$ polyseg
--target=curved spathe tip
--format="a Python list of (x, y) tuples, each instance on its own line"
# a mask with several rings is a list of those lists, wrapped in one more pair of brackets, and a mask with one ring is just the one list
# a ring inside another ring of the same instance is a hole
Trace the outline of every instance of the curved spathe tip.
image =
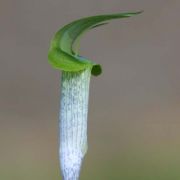
[(116, 14), (102, 15), (87, 17), (74, 21), (60, 29), (55, 35), (51, 42), (50, 48), (48, 54), (49, 63), (55, 68), (65, 71), (71, 71), (73, 72), (82, 70), (88, 67), (92, 68), (92, 74), (96, 76), (100, 74), (101, 74), (102, 70), (101, 66), (79, 55), (79, 42), (82, 35), (87, 31), (93, 28), (99, 27), (99, 26), (107, 24), (107, 22), (106, 21), (114, 19), (131, 17), (132, 16), (142, 13), (144, 11), (140, 11), (136, 12), (120, 13)]

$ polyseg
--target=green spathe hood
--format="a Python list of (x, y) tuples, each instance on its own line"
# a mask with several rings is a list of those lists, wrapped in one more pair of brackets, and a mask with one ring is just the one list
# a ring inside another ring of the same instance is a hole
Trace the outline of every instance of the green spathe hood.
[(92, 69), (91, 73), (96, 76), (100, 74), (101, 74), (102, 70), (100, 65), (93, 62), (85, 58), (80, 56), (78, 51), (79, 43), (81, 37), (86, 31), (99, 26), (103, 25), (108, 23), (104, 21), (113, 20), (111, 19), (125, 18), (142, 13), (140, 11), (138, 12), (132, 12), (115, 14), (103, 15), (93, 16), (84, 18), (74, 21), (69, 24), (68, 24), (62, 28), (56, 33), (51, 42), (50, 47), (48, 54), (49, 63), (55, 68), (58, 69), (65, 71), (74, 72), (83, 70), (86, 68), (92, 68)]

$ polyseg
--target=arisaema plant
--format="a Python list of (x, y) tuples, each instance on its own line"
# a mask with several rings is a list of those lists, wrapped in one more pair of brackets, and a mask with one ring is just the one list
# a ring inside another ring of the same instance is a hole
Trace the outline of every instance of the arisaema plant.
[(91, 74), (95, 76), (100, 75), (102, 71), (102, 69), (100, 65), (92, 61), (87, 58), (83, 57), (79, 54), (79, 45), (80, 39), (84, 33), (93, 28), (103, 25), (107, 24), (109, 20), (122, 18), (126, 18), (142, 13), (140, 12), (129, 12), (127, 13), (123, 13), (104, 15), (100, 15), (83, 18), (72, 22), (63, 27), (56, 33), (52, 39), (49, 50), (48, 55), (49, 63), (55, 68), (62, 71), (61, 80), (60, 110), (59, 117), (59, 136), (60, 134), (59, 143), (59, 153), (61, 169), (63, 180), (77, 180), (79, 179), (82, 162), (84, 156), (87, 151), (87, 122), (88, 108), (89, 90), (89, 86)]

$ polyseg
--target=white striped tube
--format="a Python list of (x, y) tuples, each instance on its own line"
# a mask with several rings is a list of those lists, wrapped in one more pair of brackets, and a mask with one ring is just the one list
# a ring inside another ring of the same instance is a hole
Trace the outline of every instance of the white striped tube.
[(60, 139), (59, 150), (61, 169), (63, 180), (78, 180), (79, 178), (82, 161), (87, 149), (87, 121), (88, 107), (89, 91), (89, 87), (91, 72), (91, 67), (84, 70), (77, 72), (68, 72), (62, 71), (61, 85), (60, 110), (59, 123), (60, 133), (59, 131)]

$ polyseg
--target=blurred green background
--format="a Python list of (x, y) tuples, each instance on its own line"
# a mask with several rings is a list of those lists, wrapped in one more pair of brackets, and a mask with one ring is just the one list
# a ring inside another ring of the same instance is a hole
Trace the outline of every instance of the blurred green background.
[(90, 93), (90, 106), (88, 124), (88, 133), (89, 149), (84, 161), (81, 177), (82, 180), (180, 180), (180, 174), (180, 73), (179, 69), (180, 65), (179, 53), (180, 41), (180, 10), (180, 0), (137, 0), (133, 1), (127, 0), (106, 0), (102, 1), (96, 0), (0, 0), (0, 179), (5, 180), (56, 180), (60, 179), (58, 159), (58, 117), (60, 82), (60, 72), (51, 68), (47, 61), (47, 52), (50, 40), (55, 31), (70, 21), (86, 16), (99, 14), (141, 10), (145, 10), (143, 14), (127, 19), (115, 21), (106, 26), (95, 29), (86, 34), (81, 41), (81, 54), (103, 65), (103, 74), (97, 78), (92, 77)]

